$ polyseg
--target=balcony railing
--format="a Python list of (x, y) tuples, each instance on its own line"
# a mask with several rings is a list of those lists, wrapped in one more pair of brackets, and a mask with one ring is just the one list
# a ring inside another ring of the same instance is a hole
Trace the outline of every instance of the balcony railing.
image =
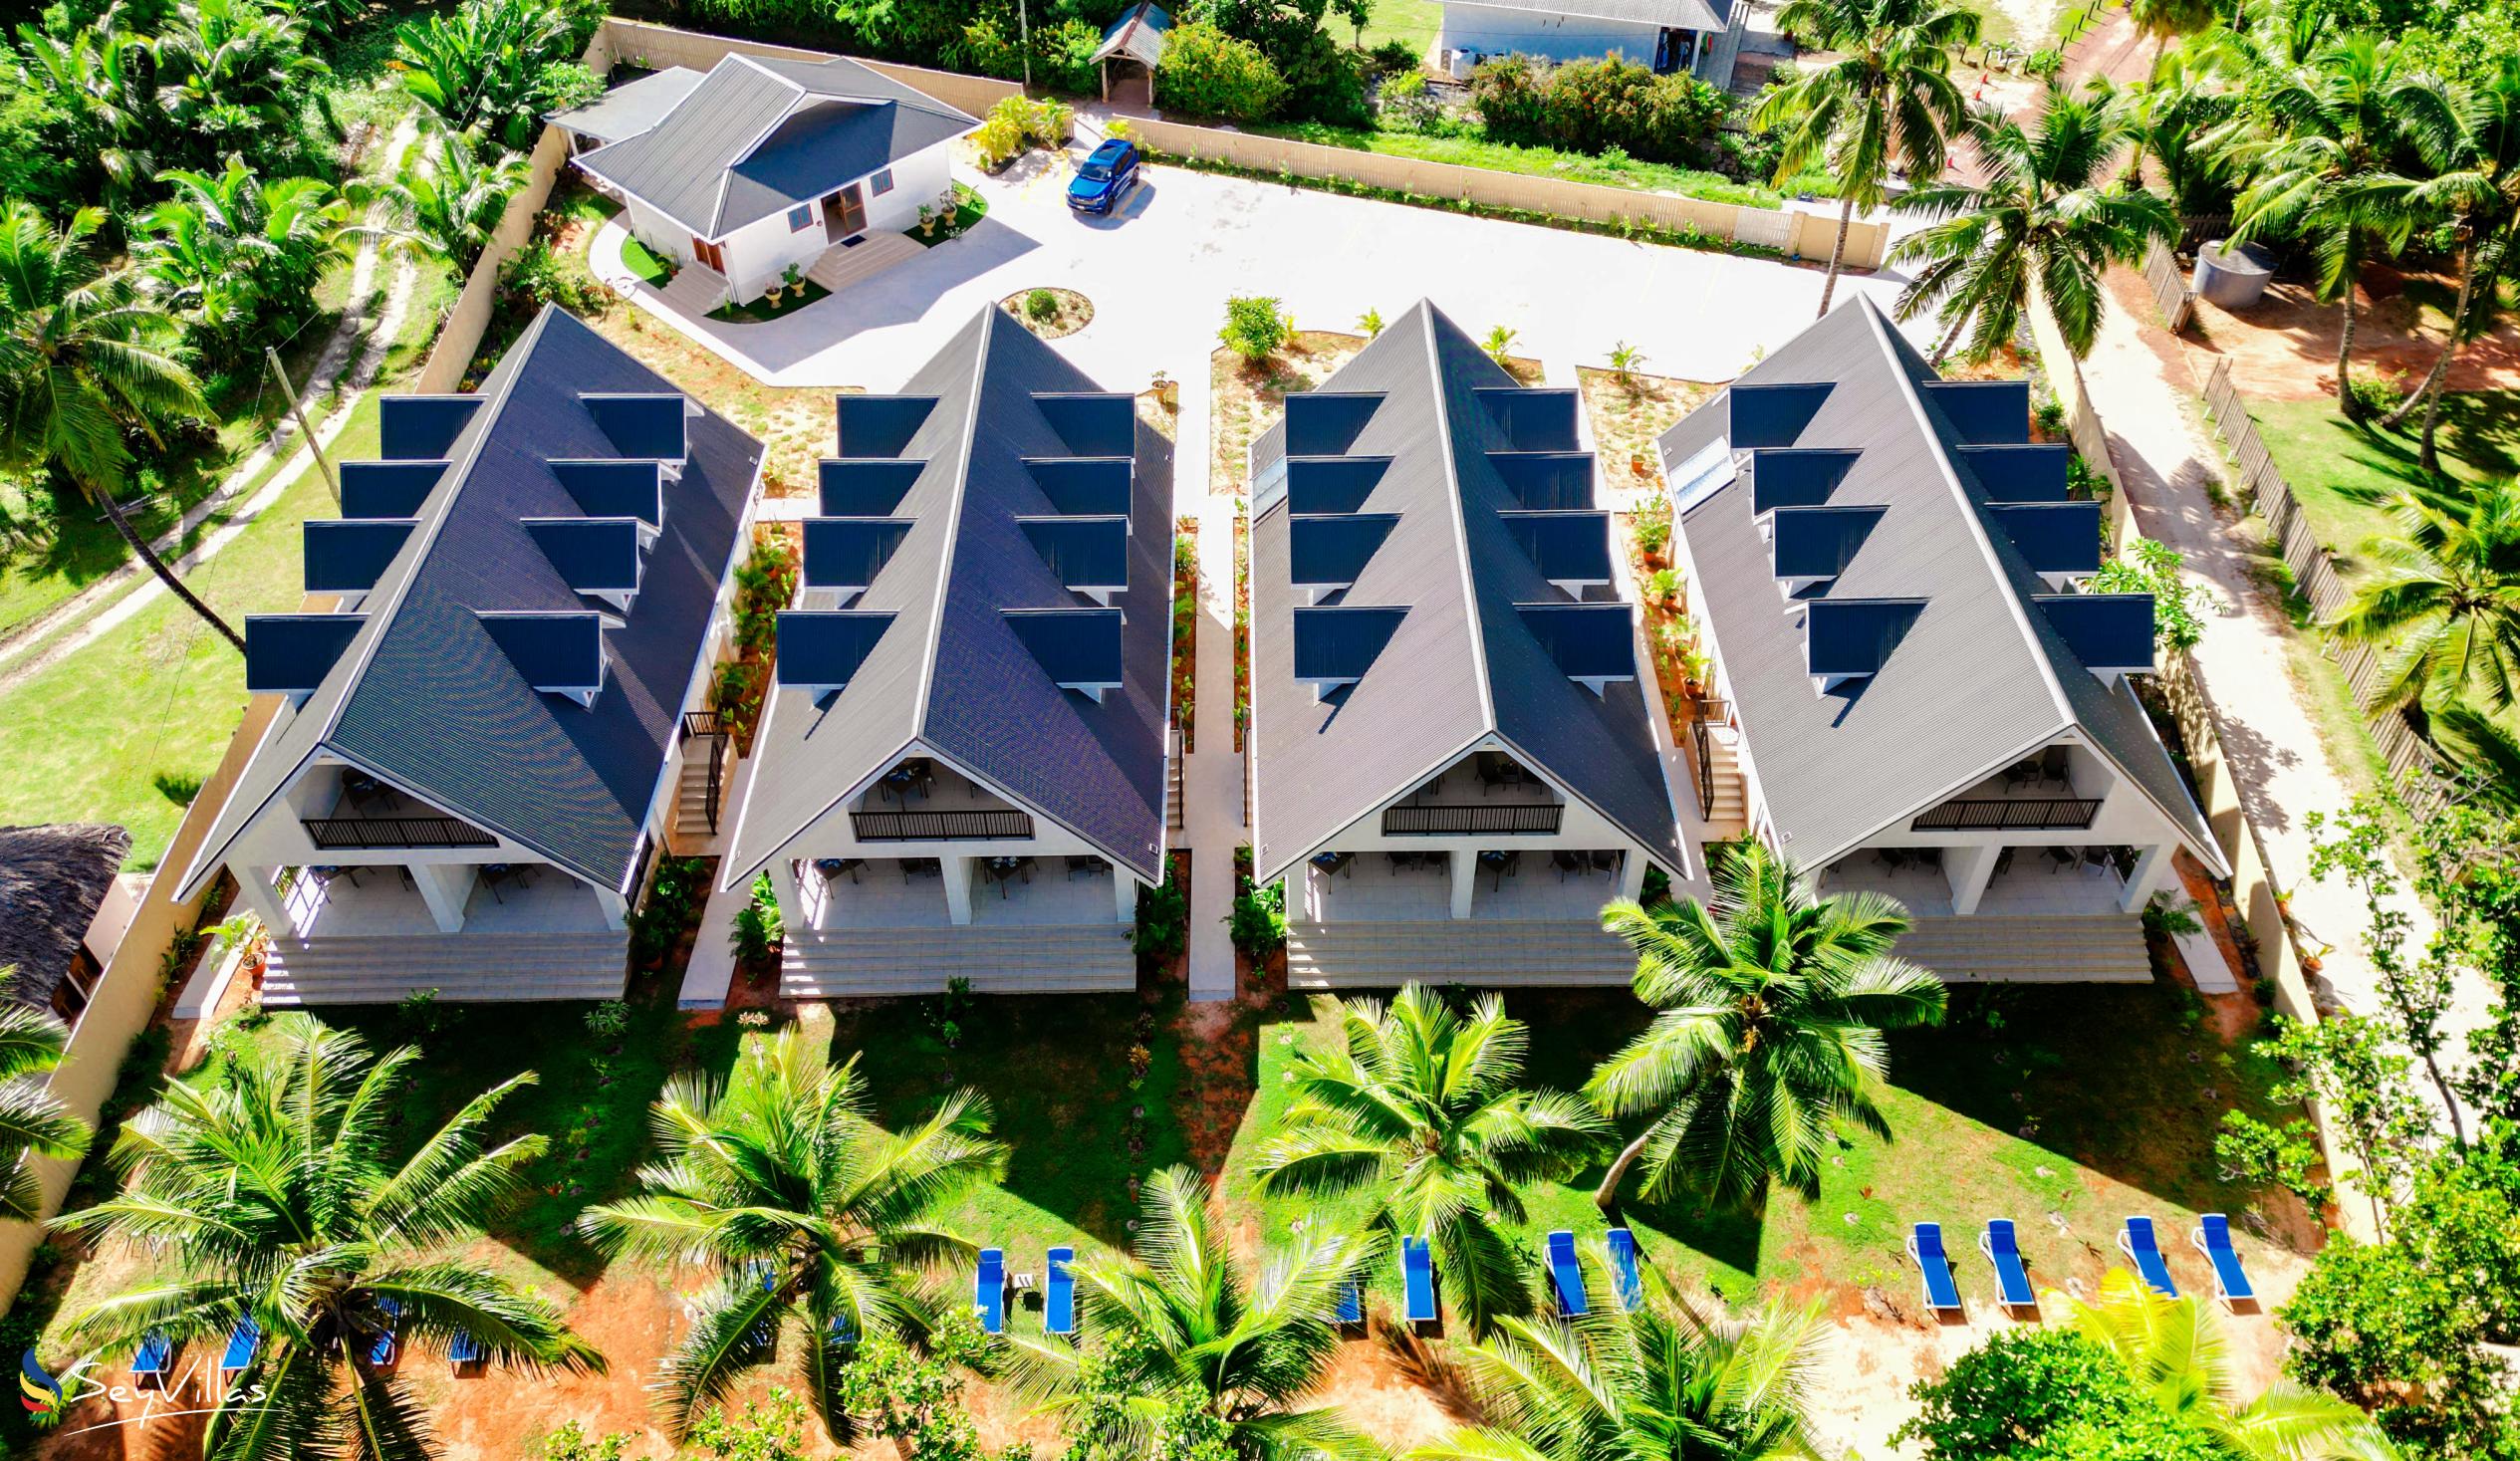
[(2102, 804), (2100, 799), (2063, 798), (2059, 799), (1963, 799), (1946, 802), (1916, 816), (1911, 822), (1912, 831), (2072, 830), (2090, 827)]
[(1384, 835), (1553, 835), (1559, 832), (1564, 809), (1561, 804), (1448, 805), (1388, 807), (1383, 814)]
[(996, 840), (1027, 840), (1033, 837), (1033, 819), (1025, 812), (1010, 810), (973, 810), (965, 811), (873, 811), (852, 813), (854, 834), (860, 842), (912, 842)]
[(314, 846), (320, 850), (378, 849), (404, 850), (495, 847), (496, 837), (455, 817), (439, 815), (396, 816), (342, 816), (304, 819), (303, 825)]

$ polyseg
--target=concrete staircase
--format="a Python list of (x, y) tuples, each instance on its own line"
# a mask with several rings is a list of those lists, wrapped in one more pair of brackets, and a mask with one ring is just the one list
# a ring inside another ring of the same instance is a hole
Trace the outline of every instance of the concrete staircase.
[(854, 245), (833, 244), (805, 273), (805, 278), (836, 294), (851, 286), (924, 251), (924, 246), (902, 233), (872, 229), (861, 235)]
[(1706, 819), (1710, 832), (1717, 836), (1731, 836), (1747, 826), (1746, 794), (1737, 751), (1738, 731), (1728, 726), (1710, 725), (1708, 738), (1714, 793), (1712, 806)]
[(395, 1003), (414, 990), (435, 988), (442, 1003), (611, 999), (621, 995), (627, 983), (628, 931), (520, 932), (382, 935), (332, 935), (310, 940), (274, 938), (260, 998), (265, 1007)]
[(719, 786), (718, 827), (722, 829), (730, 825), (734, 811), (730, 799), (734, 758), (715, 737), (696, 737), (687, 742), (675, 793), (672, 834), (675, 847), (698, 847), (707, 845), (717, 835), (707, 820), (707, 788), (712, 758), (723, 756), (725, 763)]
[(791, 934), (785, 944), (781, 984), (782, 997), (798, 1000), (942, 992), (953, 977), (967, 978), (976, 993), (1073, 993), (1126, 992), (1135, 988), (1136, 966), (1128, 924), (1108, 924), (875, 928)]
[(1289, 988), (1316, 989), (1394, 986), (1408, 982), (1458, 982), (1479, 986), (1622, 986), (1632, 981), (1637, 961), (1629, 945), (1589, 922), (1570, 920), (1473, 920), (1290, 921), (1287, 960)]
[(2143, 983), (2153, 978), (2140, 916), (2122, 914), (2014, 916), (1984, 915), (1917, 917), (1909, 933), (1900, 939), (1895, 952), (1953, 982)]
[(660, 292), (660, 300), (676, 313), (694, 319), (704, 317), (728, 300), (729, 284), (725, 277), (714, 270), (695, 262), (682, 263)]

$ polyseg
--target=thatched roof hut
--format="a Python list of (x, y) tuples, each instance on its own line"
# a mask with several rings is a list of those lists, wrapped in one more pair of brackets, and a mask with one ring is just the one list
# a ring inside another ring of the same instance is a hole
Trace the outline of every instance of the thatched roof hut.
[(73, 962), (132, 845), (129, 833), (119, 825), (61, 824), (31, 827), (0, 827), (0, 968), (14, 966), (17, 972), (4, 993), (24, 1003), (47, 1005)]

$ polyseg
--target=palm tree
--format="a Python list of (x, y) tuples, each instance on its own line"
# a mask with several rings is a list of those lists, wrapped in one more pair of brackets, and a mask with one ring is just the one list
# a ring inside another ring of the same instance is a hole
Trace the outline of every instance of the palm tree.
[(415, 143), (399, 160), (392, 176), (380, 182), (352, 184), (352, 203), (381, 215), (378, 221), (351, 226), (351, 235), (376, 235), (392, 247), (447, 262), (459, 272), (468, 270), (484, 249), (505, 212), (508, 200), (526, 181), (530, 168), (526, 157), (502, 150), (488, 164), (478, 161), (470, 144), (457, 135), (441, 135), (431, 142)]
[(175, 355), (178, 328), (161, 306), (144, 296), (129, 269), (105, 272), (85, 245), (105, 219), (102, 209), (84, 209), (60, 230), (30, 204), (13, 200), (0, 215), (0, 460), (31, 469), (56, 468), (102, 511), (131, 551), (177, 599), (242, 652), (243, 638), (187, 588), (129, 522), (119, 496), (130, 458), (124, 433), (136, 428), (160, 451), (159, 418), (198, 418), (208, 413), (195, 378)]
[(2419, 703), (2437, 707), (2477, 694), (2496, 712), (2511, 707), (2520, 678), (2520, 484), (2453, 483), (2405, 489), (2391, 505), (2400, 533), (2366, 542), (2380, 570), (2357, 581), (2352, 596), (2326, 626), (2350, 641), (2392, 646), (2379, 703), (2394, 707)]
[(316, 78), (329, 74), (329, 68), (307, 50), (304, 24), (287, 7), (256, 0), (183, 0), (152, 43), (159, 79), (158, 104), (192, 155), (213, 155), (229, 145), (250, 145), (259, 131), (289, 125)]
[(1257, 1153), (1253, 1171), (1264, 1189), (1280, 1192), (1371, 1191), (1375, 1205), (1369, 1224), (1394, 1237), (1423, 1236), (1472, 1330), (1483, 1332), (1494, 1315), (1528, 1307), (1522, 1263), (1497, 1229), (1527, 1216), (1517, 1187), (1536, 1180), (1569, 1176), (1593, 1158), (1609, 1128), (1583, 1100), (1558, 1093), (1517, 1089), (1528, 1040), (1527, 1027), (1505, 1015), (1500, 997), (1487, 994), (1464, 1019), (1433, 991), (1409, 984), (1392, 1001), (1316, 999), (1317, 1018), (1338, 1021), (1342, 1042), (1335, 1052), (1307, 1051), (1293, 1065), (1295, 1100)]
[(2520, 244), (2520, 57), (2504, 56), (2492, 77), (2461, 89), (2424, 76), (2405, 83), (2392, 99), (2427, 169), (2421, 176), (2385, 175), (2368, 182), (2361, 195), (2377, 212), (2446, 220), (2460, 263), (2460, 283), (2447, 340), (2419, 388), (2381, 424), (2394, 427), (2421, 402), (2424, 410), (2418, 464), (2426, 474), (2438, 472), (2436, 441), (2440, 400), (2449, 366), (2463, 343), (2487, 332), (2500, 313), (2501, 287)]
[(653, 1105), (659, 1160), (638, 1172), (644, 1195), (591, 1208), (580, 1220), (581, 1229), (608, 1253), (711, 1267), (720, 1278), (683, 1339), (662, 1362), (655, 1384), (668, 1431), (680, 1441), (704, 1406), (720, 1398), (742, 1374), (771, 1360), (780, 1319), (793, 1318), (802, 1332), (805, 1375), (812, 1401), (836, 1438), (850, 1434), (839, 1385), (840, 1370), (856, 1338), (895, 1330), (923, 1333), (938, 1301), (919, 1286), (916, 1270), (972, 1253), (973, 1245), (939, 1225), (938, 1215), (970, 1189), (1002, 1173), (1006, 1148), (987, 1137), (990, 1109), (977, 1093), (957, 1091), (923, 1121), (897, 1134), (875, 1124), (855, 1058), (837, 1069), (794, 1031), (751, 1043), (723, 1087), (699, 1077), (676, 1078)]
[(1636, 993), (1659, 1012), (1647, 1030), (1597, 1068), (1587, 1094), (1616, 1116), (1651, 1115), (1645, 1129), (1619, 1154), (1595, 1196), (1607, 1211), (1631, 1163), (1644, 1160), (1646, 1195), (1658, 1197), (1686, 1184), (1725, 1204), (1750, 1205), (1774, 1179), (1816, 1198), (1822, 1161), (1839, 1119), (1890, 1135), (1877, 1101), (1888, 1075), (1884, 1031), (1939, 1022), (1946, 999), (1938, 978), (1889, 953), (1909, 920), (1895, 900), (1872, 892), (1815, 897), (1793, 870), (1760, 844), (1750, 843), (1723, 861), (1711, 903), (1684, 900), (1647, 909), (1624, 900), (1604, 909), (1604, 925), (1638, 951)]
[(1951, 52), (1977, 39), (1980, 21), (1974, 12), (1948, 0), (1790, 0), (1778, 16), (1778, 26), (1811, 48), (1837, 53), (1766, 96), (1753, 116), (1754, 126), (1785, 129), (1776, 182), (1780, 184), (1816, 161), (1824, 161), (1840, 188), (1841, 215), (1818, 313), (1828, 314), (1855, 208), (1880, 205), (1892, 167), (1900, 167), (1918, 186), (1938, 181), (1945, 161), (1945, 135), (1965, 125), (1966, 99), (1948, 74)]
[(330, 184), (309, 176), (264, 180), (232, 155), (218, 174), (178, 169), (159, 174), (176, 195), (154, 206), (139, 218), (133, 249), (143, 275), (166, 303), (183, 315), (198, 333), (194, 344), (215, 349), (240, 343), (256, 328), (277, 335), (290, 315), (305, 307), (322, 266), (342, 251), (342, 226), (346, 209)]
[(2176, 222), (2167, 200), (2111, 177), (2128, 133), (2120, 110), (2101, 98), (2076, 96), (2050, 85), (2032, 130), (1989, 108), (1972, 114), (1971, 128), (1985, 182), (1950, 181), (1913, 190), (1892, 205), (1937, 221), (1898, 243), (1891, 260), (1924, 262), (1896, 303), (1902, 320), (1936, 307), (1947, 326), (1930, 358), (1937, 367), (1965, 329), (1972, 326), (1969, 355), (1980, 360), (2014, 339), (2035, 284), (2077, 360), (2090, 352), (2107, 298), (2102, 277), (2110, 263), (2138, 258), (2151, 241), (2171, 237)]
[(61, 1229), (144, 1245), (165, 1259), (164, 1275), (94, 1303), (70, 1328), (74, 1343), (124, 1353), (153, 1331), (179, 1340), (219, 1341), (246, 1320), (260, 1326), (261, 1345), (243, 1373), (221, 1388), (202, 1446), (211, 1461), (275, 1461), (312, 1455), (405, 1458), (429, 1455), (424, 1415), (408, 1375), (373, 1359), (387, 1335), (402, 1350), (441, 1354), (458, 1334), (471, 1336), (490, 1364), (532, 1372), (602, 1370), (603, 1357), (567, 1328), (558, 1306), (453, 1254), (476, 1235), (484, 1212), (514, 1189), (546, 1141), (529, 1134), (486, 1149), (482, 1134), (503, 1100), (535, 1078), (521, 1075), (471, 1099), (396, 1167), (385, 1163), (390, 1117), (417, 1050), (400, 1048), (377, 1060), (359, 1037), (295, 1012), (278, 1015), (250, 1047), (224, 1058), (213, 1081), (170, 1083), (156, 1103), (125, 1127), (112, 1158), (127, 1180), (121, 1195), (55, 1221)]
[[(1314, 1227), (1251, 1266), (1239, 1262), (1201, 1176), (1187, 1167), (1155, 1173), (1144, 1186), (1134, 1256), (1089, 1259), (1075, 1267), (1090, 1331), (1103, 1340), (1091, 1357), (1061, 1339), (1018, 1339), (1016, 1366), (1028, 1386), (1050, 1397), (1050, 1408), (1079, 1413), (1125, 1454), (1139, 1454), (1184, 1403), (1216, 1423), (1233, 1454), (1265, 1461), (1370, 1461), (1383, 1453), (1329, 1408), (1302, 1408), (1301, 1401), (1319, 1386), (1338, 1351), (1337, 1312), (1341, 1291), (1382, 1252), (1381, 1245)], [(1091, 1384), (1118, 1392), (1117, 1411), (1089, 1410)]]
[[(60, 1066), (70, 1037), (68, 1027), (46, 1010), (12, 1000), (0, 1001), (0, 1222), (40, 1222), (43, 1196), (38, 1176), (27, 1158), (31, 1155), (68, 1160), (84, 1155), (91, 1138), (90, 1128), (39, 1079)], [(15, 977), (15, 966), (0, 968), (0, 988)]]
[(2096, 1301), (2073, 1300), (2075, 1329), (2123, 1362), (2133, 1382), (2162, 1408), (2207, 1433), (2236, 1461), (2388, 1461), (2397, 1453), (2371, 1417), (2349, 1402), (2283, 1377), (2243, 1404), (2215, 1317), (2192, 1295), (2174, 1300), (2161, 1297), (2125, 1269), (2113, 1269), (2104, 1276)]
[(2442, 769), (2462, 794), (2472, 795), (2503, 815), (2520, 814), (2520, 737), (2489, 715), (2463, 703), (2449, 703), (2434, 709), (2427, 718), (2431, 741), (2445, 752)]
[(488, 132), (514, 147), (526, 141), (510, 124), (521, 119), (529, 123), (541, 109), (539, 93), (551, 64), (565, 59), (573, 34), (569, 12), (551, 0), (473, 0), (451, 13), (400, 26), (395, 35), (395, 59), (406, 91), (434, 111), (447, 128), (468, 133)]
[(2140, 32), (2154, 39), (2156, 48), (2149, 74), (2158, 76), (2169, 39), (2205, 30), (2217, 21), (2220, 11), (2218, 0), (2127, 0), (2129, 16)]
[(2305, 65), (2253, 79), (2245, 125), (2256, 134), (2232, 130), (2234, 160), (2255, 174), (2235, 203), (2232, 238), (2242, 240), (2270, 233), (2303, 239), (2312, 245), (2319, 296), (2338, 299), (2343, 312), (2336, 380), (2340, 409), (2350, 420), (2359, 415), (2349, 377), (2360, 271), (2375, 250), (2394, 254), (2423, 219), (2404, 194), (2374, 190), (2369, 184), (2386, 175), (2392, 155), (2402, 145), (2405, 103), (2393, 46), (2358, 32), (2321, 48)]
[(1799, 1313), (1775, 1308), (1749, 1320), (1709, 1320), (1672, 1292), (1657, 1269), (1646, 1267), (1648, 1302), (1633, 1310), (1605, 1305), (1579, 1321), (1504, 1318), (1497, 1334), (1460, 1351), (1485, 1420), (1408, 1454), (1406, 1461), (1602, 1461), (1606, 1458), (1804, 1458), (1822, 1455), (1805, 1428), (1808, 1398), (1817, 1379), (1826, 1326), (1816, 1307)]
[(105, 181), (104, 198), (119, 208), (156, 171), (147, 144), (165, 121), (154, 92), (146, 81), (150, 68), (136, 59), (150, 51), (147, 39), (122, 28), (119, 7), (110, 7), (90, 25), (79, 27), (66, 39), (32, 25), (17, 26), (19, 45), (10, 58), (13, 78), (71, 116), (75, 157), (93, 157)]

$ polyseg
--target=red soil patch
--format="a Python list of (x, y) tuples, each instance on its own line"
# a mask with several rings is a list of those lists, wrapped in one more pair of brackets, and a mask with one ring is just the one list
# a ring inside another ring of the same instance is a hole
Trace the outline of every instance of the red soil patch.
[[(2188, 344), (2199, 352), (2226, 357), (2242, 393), (2269, 400), (2306, 400), (2335, 395), (2335, 362), (2343, 311), (2338, 303), (2317, 301), (2303, 283), (2278, 280), (2259, 304), (2238, 315), (2199, 301)], [(2423, 318), (2397, 275), (2376, 270), (2360, 291), (2353, 366), (2358, 378), (2399, 376), (2410, 389), (2431, 367), (2445, 340), (2438, 311)], [(2520, 328), (2507, 323), (2488, 336), (2466, 344), (2449, 369), (2446, 388), (2455, 391), (2520, 388)], [(2444, 293), (2455, 290), (2455, 279), (2433, 281)]]

